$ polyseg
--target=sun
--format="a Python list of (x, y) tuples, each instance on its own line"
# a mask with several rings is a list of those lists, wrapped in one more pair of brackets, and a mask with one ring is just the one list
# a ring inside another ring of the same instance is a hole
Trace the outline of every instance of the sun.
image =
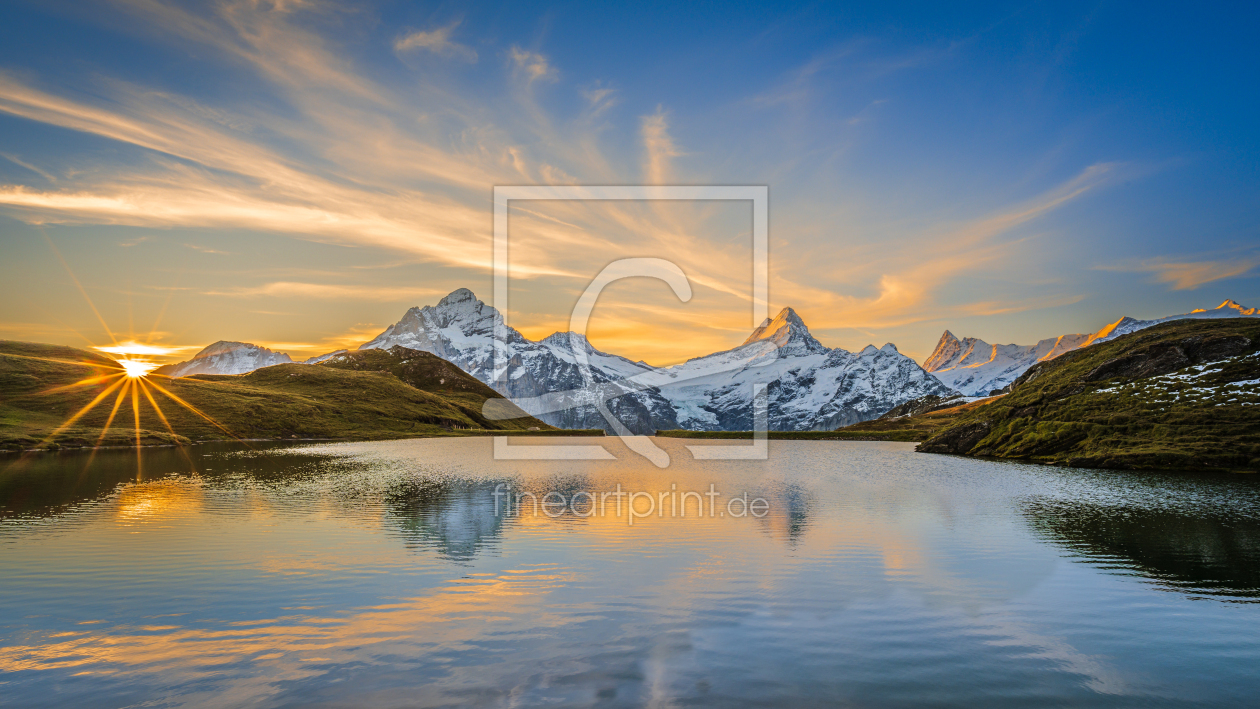
[(139, 378), (144, 377), (159, 366), (155, 363), (137, 360), (125, 359), (116, 360), (121, 367), (128, 378)]
[[(52, 394), (89, 386), (102, 387), (93, 399), (63, 422), (31, 451), (40, 449), (100, 404), (111, 408), (87, 465), (95, 458), (95, 449), (100, 447), (124, 404), (129, 399), (134, 420), (135, 440), (138, 456), (141, 443), (141, 401), (145, 400), (172, 436), (177, 435), (154, 393), (159, 394), (211, 424), (234, 439), (240, 440), (236, 434), (193, 405), (160, 384), (157, 379), (169, 377), (154, 372), (160, 364), (140, 357), (173, 354), (181, 349), (139, 343), (134, 340), (111, 346), (94, 346), (96, 350), (124, 356), (113, 359), (114, 367), (107, 365), (102, 374), (100, 361), (82, 361), (46, 360), (62, 364), (76, 364), (95, 369), (93, 375), (73, 383), (44, 390), (38, 394)], [(112, 407), (107, 401), (113, 396)]]
[[(89, 402), (54, 429), (45, 439), (22, 455), (22, 459), (42, 449), (99, 405), (109, 406), (110, 410), (85, 468), (89, 467), (124, 405), (129, 400), (134, 422), (135, 442), (139, 475), (141, 439), (141, 400), (145, 400), (175, 440), (179, 438), (162, 408), (155, 393), (185, 409), (229, 436), (244, 443), (236, 434), (212, 417), (159, 383), (159, 379), (171, 379), (154, 371), (161, 366), (150, 359), (173, 356), (188, 347), (168, 347), (140, 342), (135, 339), (119, 342), (84, 288), (50, 239), (46, 240), (113, 344), (109, 346), (92, 346), (95, 350), (115, 356), (112, 361), (117, 366), (103, 365), (100, 359), (74, 361), (46, 359), (52, 363), (78, 365), (93, 370), (92, 375), (72, 383), (43, 390), (35, 395), (49, 395), (91, 386), (100, 389)], [(151, 340), (162, 317), (161, 312), (146, 338)], [(184, 451), (185, 457), (192, 466), (192, 458)], [(112, 406), (107, 402), (112, 395)]]
[(140, 343), (133, 340), (129, 340), (112, 346), (98, 346), (93, 349), (111, 354), (124, 355), (131, 355), (166, 356), (180, 352), (182, 348), (165, 347)]
[(115, 355), (125, 355), (116, 360), (123, 370), (126, 377), (136, 379), (144, 377), (160, 365), (144, 359), (135, 359), (130, 356), (165, 356), (178, 352), (179, 348), (172, 348), (140, 343), (132, 340), (110, 346), (98, 346), (93, 349)]

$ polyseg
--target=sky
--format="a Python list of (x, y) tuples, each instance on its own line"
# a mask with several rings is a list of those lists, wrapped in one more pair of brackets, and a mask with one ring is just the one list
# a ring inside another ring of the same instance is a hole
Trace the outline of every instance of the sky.
[[(85, 346), (129, 338), (170, 348), (178, 360), (217, 340), (244, 340), (305, 357), (364, 343), (414, 307), (465, 286), (491, 302), (492, 196), (495, 185), (763, 185), (769, 187), (770, 312), (792, 306), (825, 345), (853, 350), (888, 342), (922, 362), (945, 330), (999, 344), (1095, 330), (1125, 315), (1148, 319), (1217, 305), (1228, 297), (1254, 308), (1260, 299), (1260, 47), (1254, 40), (1260, 9), (1253, 4), (1050, 3), (958, 4), (440, 3), (291, 0), (0, 2), (0, 338)], [(660, 280), (623, 279), (603, 291), (587, 333), (595, 347), (662, 366), (739, 345), (751, 330), (751, 205), (743, 202), (513, 202), (508, 323), (535, 339), (569, 328), (570, 312), (593, 276), (614, 259), (667, 258), (688, 275), (694, 294), (685, 304)]]

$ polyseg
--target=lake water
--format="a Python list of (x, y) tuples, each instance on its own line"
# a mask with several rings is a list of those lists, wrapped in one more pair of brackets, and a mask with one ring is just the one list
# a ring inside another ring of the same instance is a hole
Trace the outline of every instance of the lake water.
[[(1136, 473), (1062, 469), (919, 454), (899, 443), (774, 441), (767, 461), (696, 462), (678, 440), (657, 439), (675, 462), (662, 470), (610, 442), (616, 461), (494, 461), (490, 439), (432, 439), (397, 442), (305, 445), (247, 450), (229, 446), (101, 452), (49, 454), (0, 460), (0, 583), (0, 705), (66, 707), (792, 706), (1254, 706), (1260, 682), (1260, 482), (1251, 477)], [(647, 516), (647, 494), (637, 498), (639, 518), (589, 504), (620, 484), (622, 491), (649, 493), (668, 509)], [(765, 500), (764, 516), (738, 515), (742, 495)], [(711, 490), (699, 507), (681, 492)], [(528, 501), (546, 496), (553, 505), (535, 511)]]

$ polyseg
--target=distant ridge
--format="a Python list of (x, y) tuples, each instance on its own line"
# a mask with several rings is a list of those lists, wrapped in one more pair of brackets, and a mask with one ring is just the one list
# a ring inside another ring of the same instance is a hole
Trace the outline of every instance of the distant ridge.
[(1141, 320), (1125, 316), (1093, 333), (1073, 334), (1044, 339), (1033, 345), (992, 345), (977, 338), (958, 338), (948, 330), (944, 332), (934, 351), (924, 362), (924, 368), (950, 387), (968, 396), (983, 396), (1006, 387), (1034, 364), (1052, 359), (1068, 352), (1167, 322), (1186, 319), (1206, 319), (1260, 316), (1260, 309), (1245, 307), (1228, 298), (1213, 310), (1197, 309), (1188, 313), (1149, 320)]
[(294, 362), (288, 354), (275, 352), (265, 347), (249, 343), (230, 341), (219, 341), (208, 346), (199, 352), (190, 360), (157, 368), (157, 373), (173, 377), (184, 377), (199, 374), (224, 374), (228, 375), (245, 374), (264, 367)]

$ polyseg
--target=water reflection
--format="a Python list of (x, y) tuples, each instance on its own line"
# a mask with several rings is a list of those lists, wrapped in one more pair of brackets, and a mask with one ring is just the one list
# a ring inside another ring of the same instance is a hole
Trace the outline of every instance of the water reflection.
[(789, 550), (795, 550), (810, 526), (811, 503), (809, 491), (801, 485), (789, 483), (781, 483), (762, 490), (756, 496), (768, 501), (773, 512), (760, 520), (763, 526), (772, 537), (781, 540)]
[[(139, 450), (103, 449), (95, 452), (79, 450), (40, 453), (19, 457), (0, 457), (0, 521), (18, 522), (35, 518), (53, 518), (86, 510), (116, 494), (123, 496), (117, 515), (121, 519), (150, 517), (161, 510), (188, 503), (173, 499), (190, 493), (176, 486), (187, 483), (205, 489), (241, 488), (254, 491), (292, 489), (295, 483), (321, 477), (337, 476), (347, 471), (334, 457), (310, 453), (291, 455), (300, 449), (284, 443), (256, 442), (247, 447), (236, 443), (209, 443), (184, 448), (156, 447)], [(339, 491), (350, 505), (362, 504), (351, 489)], [(250, 499), (255, 504), (267, 504), (256, 496)]]
[(497, 510), (493, 492), (496, 482), (437, 482), (419, 479), (408, 481), (389, 492), (386, 498), (388, 524), (400, 533), (407, 548), (419, 551), (433, 550), (441, 559), (462, 562), (470, 561), (484, 548), (495, 545), (501, 533), (505, 517)]
[(1074, 551), (1095, 560), (1117, 565), (1120, 570), (1146, 577), (1161, 587), (1186, 593), (1260, 600), (1260, 521), (1240, 516), (1220, 517), (1132, 505), (1106, 505), (1088, 501), (1043, 499), (1026, 502), (1023, 510), (1035, 530)]
[[(194, 447), (195, 473), (179, 464), (178, 451), (145, 451), (145, 479), (136, 482), (133, 453), (101, 454), (104, 468), (80, 481), (80, 458), (48, 457), (42, 468), (0, 474), (0, 492), (8, 520), (0, 528), (0, 702), (24, 706), (144, 705), (359, 706), (551, 705), (572, 706), (956, 706), (1240, 704), (1253, 688), (1260, 647), (1260, 606), (1199, 602), (1062, 558), (1062, 546), (1167, 586), (1255, 594), (1255, 496), (1239, 483), (1069, 471), (915, 454), (909, 445), (774, 442), (772, 460), (690, 465), (680, 441), (662, 441), (677, 463), (663, 471), (632, 456), (608, 463), (495, 461), (487, 440), (465, 439), (301, 446), (260, 452)], [(727, 497), (744, 493), (770, 501), (766, 518), (654, 515), (635, 520), (567, 506), (557, 513), (496, 514), (494, 490), (501, 484), (537, 499), (623, 489), (657, 494), (706, 489), (711, 482)]]
[(120, 451), (102, 451), (98, 456), (82, 451), (49, 452), (19, 457), (0, 457), (0, 520), (11, 518), (56, 516), (108, 495), (123, 484), (160, 478), (172, 473), (190, 473), (193, 468), (185, 454), (173, 448), (144, 450), (145, 466), (138, 466), (136, 453)]

